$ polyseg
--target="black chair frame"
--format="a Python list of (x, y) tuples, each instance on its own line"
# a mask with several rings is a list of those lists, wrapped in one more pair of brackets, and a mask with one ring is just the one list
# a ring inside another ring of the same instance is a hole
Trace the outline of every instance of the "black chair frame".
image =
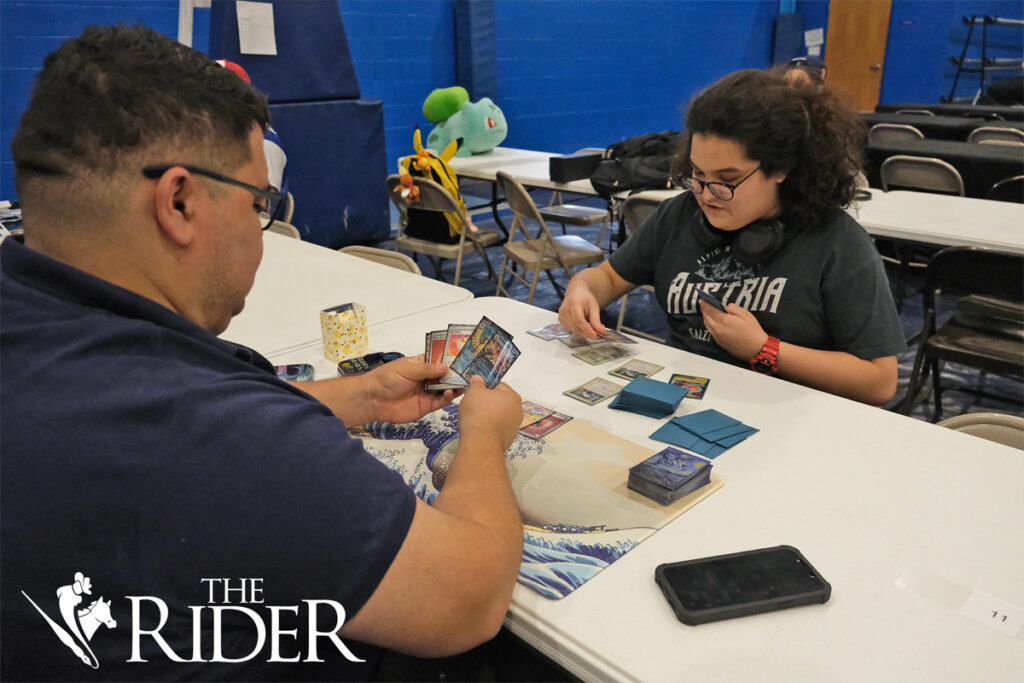
[[(937, 323), (937, 296), (958, 293), (990, 298), (1006, 304), (1007, 309), (1019, 311), (1024, 298), (1024, 256), (971, 247), (951, 247), (941, 251), (932, 258), (927, 268), (924, 295), (924, 323), (901, 412), (909, 415), (920, 389), (931, 372), (932, 378), (934, 409), (932, 421), (939, 421), (942, 409), (941, 363), (952, 362), (976, 368), (983, 372), (1024, 379), (1024, 321), (1009, 323), (1010, 334), (995, 331), (996, 327), (1008, 325), (1006, 320), (969, 319), (955, 315), (938, 328)], [(944, 387), (997, 400), (1019, 404), (1020, 400), (969, 387)]]

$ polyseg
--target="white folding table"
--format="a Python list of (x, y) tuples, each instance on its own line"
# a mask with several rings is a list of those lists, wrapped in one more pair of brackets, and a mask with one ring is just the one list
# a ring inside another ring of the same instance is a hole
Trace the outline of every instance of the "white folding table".
[(910, 191), (883, 191), (872, 188), (870, 200), (855, 202), (848, 212), (873, 236), (941, 246), (973, 246), (1024, 254), (1024, 204)]
[(370, 327), (410, 314), (470, 299), (473, 295), (469, 290), (432, 279), (399, 270), (317, 245), (270, 232), (265, 232), (263, 258), (243, 312), (234, 318), (221, 337), (249, 346), (266, 355), (321, 340), (319, 310), (355, 301), (365, 306)]
[[(1024, 629), (1012, 637), (997, 631), (984, 610), (1002, 611), (1001, 601), (1024, 611), (1024, 455), (1021, 451), (640, 339), (638, 358), (666, 366), (653, 378), (665, 380), (674, 372), (711, 378), (704, 400), (684, 400), (677, 415), (713, 408), (761, 430), (712, 461), (725, 486), (661, 529), (562, 600), (552, 600), (517, 584), (505, 626), (583, 680), (634, 681), (913, 681), (1016, 680), (1024, 669)], [(557, 341), (543, 341), (525, 332), (556, 321), (556, 314), (512, 300), (487, 297), (452, 304), (441, 310), (409, 315), (375, 327), (370, 336), (371, 350), (421, 353), (424, 333), (451, 322), (474, 323), (484, 314), (512, 333), (522, 354), (504, 379), (524, 397), (657, 451), (667, 445), (647, 437), (664, 422), (607, 408), (607, 401), (590, 407), (561, 394), (595, 376), (624, 383), (606, 373), (619, 363), (591, 366), (571, 356), (571, 349)], [(679, 623), (655, 584), (654, 571), (658, 564), (781, 544), (797, 546), (833, 586), (829, 603), (693, 627)], [(313, 362), (320, 379), (336, 373), (312, 346), (271, 357), (277, 363)], [(978, 599), (974, 619), (959, 613), (972, 594)]]

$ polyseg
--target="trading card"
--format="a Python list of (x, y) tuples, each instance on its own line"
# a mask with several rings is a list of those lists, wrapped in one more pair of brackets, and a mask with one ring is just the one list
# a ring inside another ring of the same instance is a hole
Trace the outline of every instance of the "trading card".
[(464, 324), (449, 324), (446, 331), (446, 335), (444, 357), (444, 362), (450, 364), (456, 358), (471, 334), (476, 329), (476, 325)]
[[(511, 341), (512, 336), (484, 315), (475, 327), (450, 365), (451, 370), (467, 379), (465, 372), (472, 361), (476, 358), (489, 346), (494, 346), (489, 352), (492, 364), (496, 362), (498, 354), (505, 344)], [(491, 343), (496, 341), (496, 345)]]
[(600, 337), (606, 341), (633, 344), (639, 343), (635, 340), (622, 333), (612, 329), (607, 329)]
[(332, 313), (340, 319), (345, 320), (355, 320), (357, 317), (352, 303), (346, 303), (322, 310), (326, 313)]
[(687, 388), (688, 392), (686, 398), (703, 399), (710, 381), (708, 378), (689, 376), (678, 374), (673, 374), (668, 383)]
[(589, 339), (580, 335), (573, 334), (563, 337), (559, 337), (558, 340), (571, 348), (577, 348), (591, 346), (606, 343), (606, 340), (600, 337), (593, 339)]
[(442, 390), (450, 388), (463, 388), (468, 386), (468, 382), (452, 369), (451, 365), (477, 325), (461, 324), (450, 324), (447, 328), (442, 361), (449, 366), (448, 372), (436, 382), (428, 383), (426, 389), (431, 390)]
[(705, 301), (717, 309), (724, 312), (727, 311), (722, 301), (713, 295), (703, 290), (698, 289), (697, 292), (698, 298)]
[(599, 346), (590, 347), (581, 349), (573, 353), (573, 355), (593, 365), (601, 364), (609, 361), (632, 356), (633, 352), (627, 348), (620, 345), (609, 343), (605, 343)]
[(539, 439), (545, 436), (572, 419), (570, 416), (559, 413), (553, 413), (550, 415), (542, 418), (520, 429), (519, 433), (530, 438)]
[(502, 344), (498, 338), (494, 336), (462, 373), (462, 377), (467, 381), (474, 375), (480, 375), (488, 388), (494, 388), (508, 370), (511, 365), (520, 354), (520, 350), (510, 340)]
[(543, 327), (532, 330), (528, 330), (528, 334), (538, 337), (546, 341), (558, 338), (566, 337), (572, 334), (557, 322)]
[(430, 363), (434, 363), (441, 362), (443, 358), (444, 347), (447, 334), (445, 330), (432, 331), (425, 334), (425, 362)]
[(586, 383), (563, 393), (582, 402), (593, 405), (602, 401), (616, 394), (622, 389), (621, 385), (599, 378), (594, 378)]
[(314, 379), (314, 369), (311, 364), (303, 363), (301, 364), (275, 365), (275, 371), (279, 378), (289, 381), (310, 381)]
[(521, 429), (522, 428), (542, 418), (552, 415), (554, 411), (529, 401), (522, 401), (523, 418), (520, 425)]
[(609, 374), (631, 381), (639, 377), (649, 377), (665, 367), (656, 364), (636, 359), (634, 359), (621, 366), (610, 371)]

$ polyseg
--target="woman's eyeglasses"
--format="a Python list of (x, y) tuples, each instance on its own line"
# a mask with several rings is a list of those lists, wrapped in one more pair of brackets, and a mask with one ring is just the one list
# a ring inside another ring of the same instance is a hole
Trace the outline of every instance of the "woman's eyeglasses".
[(709, 190), (713, 196), (723, 201), (728, 201), (733, 200), (735, 189), (761, 169), (759, 164), (751, 173), (738, 182), (733, 184), (718, 182), (710, 182), (701, 180), (691, 176), (681, 178), (695, 194), (702, 194), (705, 189)]

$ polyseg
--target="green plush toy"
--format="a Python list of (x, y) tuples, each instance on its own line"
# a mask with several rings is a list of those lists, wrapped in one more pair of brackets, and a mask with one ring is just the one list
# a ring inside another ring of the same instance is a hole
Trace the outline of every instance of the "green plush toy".
[(468, 92), (460, 85), (447, 88), (434, 90), (426, 99), (423, 105), (423, 115), (429, 122), (436, 124), (448, 118), (453, 114), (459, 111), (465, 103), (469, 101)]
[(502, 112), (491, 99), (485, 97), (474, 103), (468, 101), (468, 93), (464, 88), (456, 87), (434, 90), (423, 104), (423, 115), (430, 121), (437, 124), (429, 133), (425, 146), (438, 152), (453, 141), (462, 138), (463, 142), (455, 156), (465, 156), (488, 152), (501, 143), (507, 135), (507, 122)]

